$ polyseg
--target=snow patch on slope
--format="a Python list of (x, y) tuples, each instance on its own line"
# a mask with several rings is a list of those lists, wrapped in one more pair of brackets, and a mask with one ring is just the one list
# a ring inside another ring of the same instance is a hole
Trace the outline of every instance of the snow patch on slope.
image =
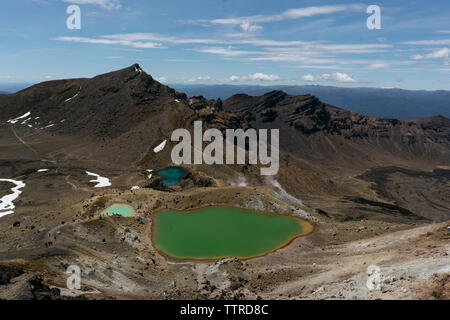
[(31, 112), (29, 112), (25, 113), (25, 114), (14, 119), (11, 119), (6, 122), (13, 124), (14, 124), (18, 122), (20, 120), (26, 118), (31, 115)]
[(65, 102), (67, 102), (77, 97), (81, 91), (82, 87), (80, 85), (79, 91), (72, 97), (65, 100)]
[(13, 201), (17, 199), (22, 192), (20, 189), (24, 188), (26, 184), (21, 181), (18, 181), (10, 179), (0, 179), (0, 182), (9, 182), (15, 185), (15, 187), (11, 188), (12, 194), (8, 194), (0, 198), (0, 217), (14, 213), (13, 209), (15, 208)]
[(92, 182), (97, 183), (97, 185), (93, 186), (96, 188), (107, 187), (112, 185), (109, 180), (108, 178), (100, 176), (100, 175), (86, 171), (86, 174), (91, 176), (95, 176), (97, 178), (89, 181)]
[(161, 151), (165, 148), (167, 141), (168, 140), (164, 140), (164, 141), (152, 150), (156, 153), (157, 153)]

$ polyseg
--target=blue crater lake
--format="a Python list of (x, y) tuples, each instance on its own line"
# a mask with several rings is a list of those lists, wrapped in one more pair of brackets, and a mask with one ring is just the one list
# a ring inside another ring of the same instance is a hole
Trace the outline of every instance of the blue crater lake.
[(178, 185), (181, 181), (182, 179), (186, 177), (189, 172), (189, 171), (184, 168), (180, 167), (169, 167), (162, 169), (155, 172), (157, 176), (161, 177), (160, 183), (165, 186), (169, 186)]

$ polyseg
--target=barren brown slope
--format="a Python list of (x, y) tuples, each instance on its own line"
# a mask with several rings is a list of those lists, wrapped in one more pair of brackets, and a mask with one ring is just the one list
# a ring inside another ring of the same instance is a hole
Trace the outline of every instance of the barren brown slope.
[[(192, 299), (219, 298), (311, 298), (354, 297), (355, 282), (360, 289), (356, 296), (369, 298), (402, 297), (395, 290), (411, 290), (407, 297), (429, 297), (429, 293), (415, 293), (416, 289), (437, 287), (435, 298), (445, 296), (448, 276), (448, 224), (420, 226), (414, 230), (413, 225), (449, 218), (448, 118), (433, 118), (410, 122), (370, 118), (326, 105), (311, 96), (288, 96), (281, 92), (273, 92), (260, 97), (238, 96), (224, 103), (197, 97), (189, 98), (159, 83), (135, 65), (118, 71), (93, 78), (42, 83), (14, 95), (0, 98), (0, 178), (12, 178), (27, 183), (15, 204), (14, 214), (0, 218), (0, 271), (12, 272), (0, 290), (5, 298), (17, 297), (17, 285), (29, 285), (30, 274), (43, 274), (46, 283), (65, 288), (67, 278), (66, 267), (75, 263), (82, 268), (83, 288), (78, 294), (90, 292), (93, 298), (117, 297), (122, 298)], [(245, 262), (227, 260), (208, 265), (189, 262), (183, 266), (164, 260), (151, 243), (151, 214), (163, 208), (183, 209), (221, 204), (300, 216), (319, 222), (317, 233), (296, 240), (288, 247), (265, 257)], [(175, 128), (186, 128), (191, 131), (194, 120), (202, 120), (205, 128), (279, 128), (281, 135), (280, 170), (277, 176), (266, 178), (261, 176), (257, 165), (189, 165), (190, 176), (175, 189), (159, 190), (154, 178), (149, 178), (146, 169), (157, 169), (170, 165), (171, 142), (162, 152), (154, 153), (153, 148), (171, 135)], [(384, 269), (383, 273), (401, 280), (382, 287), (395, 292), (369, 292), (364, 285), (367, 265), (378, 264)], [(98, 217), (97, 213), (114, 203), (127, 203), (136, 210), (135, 218)], [(86, 171), (94, 172), (110, 179), (113, 186), (96, 189)], [(30, 121), (6, 122), (31, 111)], [(1, 183), (0, 196), (10, 193), (11, 183)], [(20, 265), (28, 275), (22, 277), (14, 271)]]
[[(362, 115), (328, 105), (310, 95), (291, 96), (281, 91), (273, 91), (261, 96), (254, 97), (242, 94), (233, 96), (223, 102), (225, 110), (237, 113), (255, 128), (279, 128), (282, 159), (278, 180), (290, 193), (303, 198), (307, 195), (323, 197), (324, 193), (314, 185), (317, 181), (327, 195), (340, 200), (325, 204), (320, 200), (313, 199), (309, 204), (330, 212), (343, 219), (365, 217), (364, 210), (377, 211), (389, 205), (398, 206), (397, 214), (408, 211), (432, 219), (445, 219), (450, 217), (450, 207), (448, 201), (448, 192), (450, 185), (447, 175), (450, 159), (450, 119), (441, 116), (413, 121), (401, 121), (394, 119), (381, 119)], [(308, 179), (297, 170), (315, 173), (321, 179)], [(355, 210), (355, 202), (364, 211)], [(301, 176), (301, 184), (297, 177)]]
[(415, 121), (402, 121), (394, 119), (383, 119), (366, 116), (331, 106), (323, 103), (314, 96), (307, 95), (293, 96), (280, 91), (272, 91), (262, 96), (254, 97), (241, 94), (233, 96), (223, 102), (225, 110), (240, 113), (253, 127), (279, 127), (282, 132), (281, 148), (307, 159), (327, 159), (327, 164), (344, 159), (351, 167), (359, 162), (375, 162), (380, 159), (385, 159), (385, 155), (394, 158), (399, 158), (407, 160), (423, 160), (445, 165), (450, 163), (450, 119), (439, 116)]
[(127, 131), (158, 112), (170, 112), (170, 106), (176, 97), (186, 97), (174, 90), (157, 82), (149, 75), (142, 71), (137, 64), (124, 69), (97, 76), (90, 79), (61, 80), (42, 83), (29, 88), (10, 96), (3, 97), (0, 102), (4, 111), (3, 118), (13, 118), (26, 112), (31, 112), (33, 116), (39, 116), (43, 121), (47, 120), (56, 122), (63, 120), (67, 122), (64, 126), (55, 127), (50, 130), (60, 134), (69, 135), (73, 134), (88, 135), (99, 137), (115, 137)]
[[(132, 164), (147, 148), (157, 143), (173, 129), (180, 126), (179, 120), (186, 116), (189, 111), (185, 105), (178, 103), (175, 99), (186, 99), (185, 95), (157, 82), (136, 64), (127, 68), (88, 79), (63, 80), (41, 83), (11, 96), (1, 97), (0, 102), (2, 110), (0, 117), (2, 123), (31, 111), (32, 129), (19, 123), (14, 126), (19, 135), (27, 136), (31, 144), (46, 140), (48, 145), (47, 152), (51, 153), (52, 140), (56, 137), (67, 139), (67, 143), (71, 145), (70, 152), (78, 157), (100, 158), (105, 160), (113, 154), (120, 155), (115, 161), (118, 165)], [(62, 154), (69, 151), (61, 150)]]
[[(363, 211), (385, 208), (384, 203), (401, 207), (395, 213), (401, 215), (403, 208), (414, 213), (418, 202), (424, 200), (431, 209), (419, 216), (447, 216), (448, 205), (444, 191), (449, 180), (419, 173), (423, 171), (431, 172), (438, 167), (448, 167), (450, 163), (450, 120), (442, 117), (410, 121), (369, 117), (327, 105), (310, 95), (292, 96), (280, 91), (273, 91), (259, 97), (236, 95), (223, 102), (196, 97), (191, 98), (157, 82), (136, 65), (89, 79), (60, 80), (42, 83), (12, 95), (0, 97), (1, 108), (0, 121), (8, 134), (8, 141), (17, 141), (16, 136), (26, 143), (28, 157), (64, 161), (69, 165), (81, 160), (113, 168), (117, 171), (155, 169), (170, 164), (170, 141), (165, 151), (155, 154), (153, 148), (170, 137), (173, 130), (179, 128), (192, 130), (194, 120), (203, 120), (204, 129), (214, 127), (223, 131), (227, 128), (280, 128), (280, 171), (275, 179), (292, 195), (303, 198), (312, 197), (309, 201), (312, 206), (344, 218), (352, 214), (355, 218), (366, 215)], [(259, 175), (259, 169), (252, 166), (216, 166), (199, 165), (190, 168), (209, 177), (228, 182), (244, 176), (249, 185), (271, 183)], [(394, 184), (388, 195), (379, 192), (373, 175), (364, 174), (375, 168), (385, 167), (406, 168), (411, 179), (391, 170), (386, 175)], [(32, 129), (22, 124), (8, 125), (5, 121), (19, 116), (30, 111), (32, 119), (39, 118)], [(366, 202), (361, 210), (354, 210), (354, 198), (381, 202), (377, 207)], [(397, 186), (402, 180), (414, 182), (403, 188)], [(424, 185), (429, 185), (430, 192), (421, 192)], [(419, 196), (410, 197), (409, 193)]]

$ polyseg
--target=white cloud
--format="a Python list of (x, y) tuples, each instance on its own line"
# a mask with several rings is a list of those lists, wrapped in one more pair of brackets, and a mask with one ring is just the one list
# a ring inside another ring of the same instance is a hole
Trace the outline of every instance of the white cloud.
[(314, 47), (320, 50), (336, 53), (362, 54), (369, 53), (376, 53), (383, 52), (384, 49), (391, 48), (393, 45), (385, 44), (326, 44), (322, 45), (317, 45)]
[(438, 33), (449, 34), (450, 34), (450, 30), (439, 30)]
[(263, 29), (263, 27), (255, 24), (251, 24), (250, 22), (244, 22), (240, 24), (241, 29), (246, 32), (251, 32), (251, 33), (259, 31)]
[(63, 1), (68, 3), (86, 5), (84, 4), (96, 5), (105, 9), (111, 10), (116, 9), (120, 9), (122, 6), (119, 0), (63, 0)]
[[(288, 61), (294, 61), (305, 62), (306, 57), (319, 57), (323, 55), (377, 53), (383, 52), (392, 47), (392, 45), (376, 43), (374, 44), (329, 44), (321, 42), (289, 41), (282, 41), (267, 39), (247, 38), (241, 36), (246, 33), (241, 33), (238, 37), (223, 39), (187, 38), (180, 38), (150, 33), (130, 33), (126, 34), (121, 34), (103, 35), (96, 38), (78, 37), (69, 37), (65, 36), (56, 38), (53, 40), (100, 44), (116, 44), (127, 46), (134, 48), (161, 48), (166, 47), (162, 44), (196, 44), (209, 45), (196, 50), (196, 51), (227, 56), (251, 55), (265, 56), (255, 60)], [(244, 50), (234, 47), (238, 45), (248, 45), (258, 47), (266, 47), (262, 50), (256, 51)], [(316, 63), (334, 63), (329, 58), (327, 62), (319, 59)], [(216, 46), (222, 44), (227, 46)]]
[(236, 50), (232, 47), (231, 46), (229, 47), (205, 47), (197, 49), (194, 50), (196, 51), (205, 53), (216, 54), (229, 57), (233, 56), (239, 56), (253, 54), (257, 54), (258, 52), (249, 51), (241, 50)]
[(225, 37), (230, 38), (248, 38), (253, 37), (253, 35), (249, 33), (243, 32), (236, 32), (234, 33), (230, 33), (224, 34)]
[(351, 76), (345, 73), (336, 72), (336, 73), (317, 75), (319, 76), (314, 76), (310, 74), (301, 77), (301, 80), (309, 82), (318, 82), (322, 80), (330, 81), (347, 83), (351, 83), (356, 82), (356, 79), (355, 79)]
[[(342, 59), (338, 55), (347, 54), (381, 53), (393, 47), (389, 44), (374, 43), (370, 44), (338, 44), (315, 41), (311, 42), (299, 41), (280, 41), (267, 39), (247, 38), (238, 37), (221, 39), (189, 38), (181, 38), (151, 33), (130, 33), (126, 34), (120, 34), (102, 35), (96, 38), (80, 37), (70, 37), (66, 36), (54, 38), (54, 40), (71, 42), (108, 45), (119, 45), (128, 47), (128, 50), (164, 48), (171, 44), (179, 45), (192, 44), (202, 44), (206, 45), (187, 49), (208, 54), (219, 55), (226, 59), (239, 59), (250, 62), (259, 61), (266, 61), (296, 63), (317, 69), (343, 70), (342, 66), (359, 64), (374, 69), (386, 67), (377, 61), (350, 59)], [(248, 45), (258, 49), (243, 48), (239, 45)], [(223, 46), (209, 44), (228, 44)]]
[[(258, 56), (248, 58), (248, 60), (255, 61), (293, 62), (299, 62), (303, 64), (313, 65), (314, 64), (336, 64), (338, 59), (334, 56), (341, 54), (354, 54), (377, 53), (384, 52), (386, 49), (391, 48), (391, 45), (383, 44), (328, 44), (306, 43), (308, 44), (299, 45), (295, 47), (268, 47), (258, 53)], [(349, 63), (354, 63), (354, 60)]]
[[(154, 41), (166, 43), (181, 44), (201, 44), (210, 45), (225, 44), (229, 45), (234, 44), (246, 44), (254, 46), (287, 46), (306, 45), (310, 42), (300, 41), (282, 41), (263, 39), (222, 39), (194, 38), (177, 38), (177, 37), (161, 35), (153, 33), (129, 33), (125, 34), (120, 34), (104, 35), (100, 37), (102, 38), (114, 40), (135, 41)], [(242, 38), (252, 36), (248, 33), (235, 33), (233, 34), (226, 34), (225, 36), (233, 38)]]
[(127, 41), (133, 42), (138, 41), (152, 41), (168, 43), (181, 44), (215, 44), (224, 43), (223, 41), (219, 41), (215, 39), (190, 38), (178, 38), (170, 36), (161, 35), (153, 33), (128, 33), (124, 34), (120, 34), (104, 35), (100, 37), (102, 38), (114, 40)]
[(313, 69), (330, 70), (330, 69), (337, 70), (342, 69), (341, 67), (334, 65), (298, 65), (294, 67), (296, 68), (303, 69)]
[(242, 37), (243, 33), (236, 37), (226, 37), (221, 39), (195, 38), (186, 38), (163, 35), (152, 33), (128, 33), (126, 34), (118, 34), (102, 35), (95, 38), (81, 37), (58, 37), (53, 40), (83, 43), (110, 45), (119, 45), (129, 47), (127, 50), (166, 48), (171, 44), (178, 45), (193, 45), (200, 44), (205, 46), (186, 48), (194, 51), (221, 56), (226, 59), (238, 59), (249, 62), (260, 61), (266, 61), (296, 63), (318, 69), (343, 70), (342, 66), (360, 64), (369, 69), (378, 69), (387, 66), (381, 64), (377, 61), (350, 59), (343, 59), (339, 55), (350, 54), (382, 53), (392, 49), (393, 45), (380, 43), (340, 44), (323, 41), (282, 41), (267, 39), (261, 39), (253, 37)]
[(411, 45), (450, 45), (450, 39), (441, 39), (437, 40), (424, 40), (412, 41), (402, 42), (402, 44)]
[(135, 48), (166, 48), (160, 43), (152, 42), (146, 41), (148, 42), (140, 41), (141, 42), (136, 41), (120, 40), (115, 40), (99, 38), (75, 37), (57, 37), (52, 40), (69, 42), (86, 43), (93, 44), (116, 45), (120, 45), (129, 46)]
[(433, 59), (443, 58), (444, 60), (444, 64), (447, 65), (449, 64), (450, 49), (448, 48), (441, 48), (443, 49), (439, 49), (435, 50), (428, 54), (422, 55), (419, 54), (413, 55), (410, 57), (414, 60)]
[(382, 69), (387, 68), (391, 65), (387, 63), (374, 63), (372, 64), (371, 64), (366, 68), (371, 69)]
[[(191, 38), (180, 38), (152, 33), (129, 33), (125, 34), (119, 34), (103, 35), (99, 37), (110, 40), (134, 42), (139, 41), (149, 41), (165, 43), (182, 44), (193, 44), (216, 45), (222, 44), (227, 45), (248, 45), (260, 47), (262, 46), (273, 47), (299, 47), (297, 48), (290, 48), (290, 50), (298, 50), (334, 51), (332, 53), (376, 53), (392, 47), (392, 45), (376, 43), (372, 44), (327, 44), (315, 42), (299, 41), (284, 41), (267, 39), (263, 39), (251, 37), (248, 33), (243, 33), (225, 34), (229, 39)], [(279, 50), (285, 50), (285, 48), (279, 48)]]
[(155, 80), (161, 83), (167, 83), (167, 78), (165, 77), (156, 77)]
[(214, 80), (209, 76), (196, 76), (198, 77), (191, 78), (185, 81), (186, 82), (208, 82), (212, 80)]
[(229, 79), (229, 81), (235, 82), (240, 81), (264, 81), (264, 82), (281, 80), (281, 77), (280, 77), (276, 75), (260, 73), (256, 73), (246, 76), (242, 76), (232, 75)]
[(356, 82), (356, 79), (353, 78), (349, 75), (345, 73), (344, 73), (336, 72), (338, 73), (327, 74), (323, 74), (321, 77), (325, 80), (340, 82)]
[(262, 73), (255, 73), (249, 76), (250, 81), (251, 80), (268, 81), (274, 81), (282, 79), (279, 76), (275, 75), (270, 75)]
[[(225, 57), (232, 58), (238, 57), (247, 61), (262, 61), (285, 62), (297, 62), (307, 66), (321, 65), (323, 69), (339, 69), (338, 64), (366, 64), (376, 63), (369, 60), (341, 59), (336, 55), (348, 53), (359, 54), (370, 52), (381, 52), (386, 48), (390, 47), (390, 45), (374, 44), (344, 45), (326, 44), (319, 44), (311, 43), (291, 48), (283, 47), (265, 47), (258, 51), (254, 50), (245, 50), (237, 49), (233, 46), (223, 47), (203, 47), (195, 49), (195, 51), (221, 55)], [(324, 65), (330, 64), (329, 67)]]
[(306, 75), (300, 78), (304, 81), (310, 82), (314, 82), (320, 80), (320, 78), (317, 78), (310, 74)]
[(197, 20), (192, 22), (208, 22), (213, 24), (230, 25), (240, 25), (244, 23), (254, 24), (257, 23), (263, 23), (280, 21), (287, 20), (297, 19), (305, 17), (309, 17), (317, 15), (323, 15), (346, 11), (357, 11), (362, 10), (362, 6), (357, 4), (350, 5), (345, 5), (323, 6), (314, 6), (302, 8), (296, 8), (287, 10), (279, 14), (269, 15), (258, 15), (241, 17), (207, 20)]

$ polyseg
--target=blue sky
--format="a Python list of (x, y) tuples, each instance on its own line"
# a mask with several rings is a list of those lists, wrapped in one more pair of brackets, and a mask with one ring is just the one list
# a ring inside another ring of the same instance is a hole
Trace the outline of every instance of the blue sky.
[[(139, 63), (145, 71), (163, 83), (246, 84), (270, 85), (275, 84), (299, 85), (312, 84), (354, 87), (396, 87), (410, 89), (450, 89), (450, 4), (449, 0), (417, 1), (376, 1), (364, 3), (355, 1), (263, 0), (150, 0), (6, 0), (0, 2), (0, 83), (37, 82), (54, 79), (92, 76)], [(77, 4), (81, 10), (81, 30), (69, 30), (66, 26), (67, 6)], [(378, 5), (381, 9), (381, 30), (369, 30), (366, 25), (368, 5)]]

